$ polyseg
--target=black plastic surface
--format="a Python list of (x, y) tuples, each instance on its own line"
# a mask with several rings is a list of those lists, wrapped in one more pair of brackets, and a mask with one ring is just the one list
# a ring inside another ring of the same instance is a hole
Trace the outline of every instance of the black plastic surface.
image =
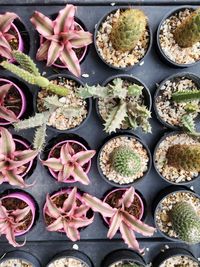
[[(57, 182), (51, 177), (46, 169), (38, 162), (36, 169), (28, 181), (32, 183), (36, 178), (37, 182), (33, 187), (26, 189), (34, 197), (40, 208), (39, 219), (33, 229), (26, 235), (27, 239), (26, 245), (20, 249), (32, 252), (42, 262), (43, 266), (57, 253), (72, 248), (73, 242), (69, 241), (64, 234), (55, 233), (51, 233), (46, 230), (42, 215), (42, 210), (45, 200), (46, 194), (51, 193), (63, 187), (67, 187), (66, 184)], [(174, 8), (174, 6), (141, 6), (139, 7), (144, 10), (149, 19), (149, 23), (154, 35), (153, 45), (149, 54), (145, 59), (144, 63), (135, 67), (130, 71), (125, 73), (131, 74), (140, 79), (147, 85), (153, 95), (156, 89), (156, 83), (160, 82), (169, 75), (183, 71), (182, 69), (170, 67), (161, 60), (156, 51), (156, 44), (155, 35), (157, 27), (164, 15)], [(78, 242), (79, 249), (88, 255), (92, 260), (95, 267), (99, 267), (101, 261), (105, 255), (114, 250), (127, 247), (120, 238), (118, 233), (112, 241), (106, 239), (107, 229), (100, 216), (96, 213), (94, 223), (81, 232), (81, 237), (82, 241)], [(29, 19), (35, 9), (47, 15), (56, 14), (64, 5), (57, 5), (43, 6), (38, 4), (30, 6), (10, 6), (2, 5), (0, 9), (1, 13), (8, 11), (14, 11), (21, 17), (29, 32), (31, 41), (30, 44), (30, 54), (34, 59), (38, 46), (38, 36), (30, 22)], [(91, 84), (101, 83), (110, 76), (124, 72), (111, 69), (107, 66), (98, 58), (93, 45), (90, 45), (87, 57), (81, 65), (82, 74), (89, 74), (88, 78), (81, 77), (82, 82)], [(103, 130), (103, 126), (95, 111), (95, 104), (93, 101), (93, 109), (90, 117), (87, 123), (83, 127), (73, 132), (86, 140), (92, 149), (99, 149), (108, 135)], [(135, 186), (143, 195), (148, 205), (147, 222), (153, 226), (153, 219), (151, 211), (152, 202), (159, 191), (169, 185), (163, 180), (162, 180), (152, 166), (152, 169), (148, 176)], [(84, 1), (79, 3), (77, 17), (81, 19), (89, 31), (93, 32), (95, 25), (102, 16), (114, 8), (111, 6), (87, 6), (81, 5)], [(87, 186), (75, 183), (81, 190), (92, 194), (100, 198), (111, 188), (100, 176), (97, 171), (96, 157), (92, 162), (92, 166), (89, 176), (91, 180), (91, 184)], [(146, 239), (139, 236), (141, 247), (147, 247), (149, 251), (146, 250), (145, 259), (147, 262), (151, 261), (159, 252), (164, 245), (169, 243), (166, 239), (161, 238), (160, 234), (156, 233), (154, 237)], [(153, 119), (151, 120), (152, 128), (152, 134), (145, 135), (140, 131), (135, 132), (149, 147), (152, 153), (156, 144), (167, 129), (160, 123), (156, 119), (155, 113), (152, 112)], [(5, 238), (1, 236), (0, 241), (0, 255), (14, 248), (8, 245)], [(57, 73), (59, 70), (54, 71), (53, 68), (46, 68), (44, 63), (39, 63), (40, 71), (47, 76)], [(31, 141), (33, 136), (33, 130), (19, 132), (17, 133)], [(196, 245), (189, 248), (193, 253), (196, 257), (200, 257), (200, 246)], [(59, 134), (49, 128), (47, 132), (48, 136), (47, 141)], [(199, 65), (187, 68), (187, 71), (199, 74)], [(195, 191), (200, 195), (200, 184), (197, 179), (193, 185)], [(171, 246), (188, 248), (188, 246), (178, 243), (170, 243)], [(5, 184), (1, 186), (0, 192), (11, 187)], [(1, 70), (1, 76), (8, 76), (7, 71)], [(29, 86), (31, 92), (34, 93), (38, 88)], [(67, 70), (60, 69), (60, 72), (70, 74)], [(33, 99), (29, 99), (28, 103), (32, 104)], [(23, 236), (17, 240), (23, 240)]]

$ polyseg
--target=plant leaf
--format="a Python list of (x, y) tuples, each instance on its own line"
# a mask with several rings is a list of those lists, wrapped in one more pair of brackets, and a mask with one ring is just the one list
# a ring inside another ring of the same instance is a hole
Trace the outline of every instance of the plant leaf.
[(54, 222), (47, 226), (47, 230), (49, 231), (53, 231), (53, 232), (55, 231), (56, 232), (63, 229), (63, 221), (62, 217), (58, 217)]
[(68, 211), (69, 213), (72, 209), (73, 211), (76, 205), (77, 189), (75, 186), (68, 195), (67, 199), (64, 201), (63, 206), (64, 211), (68, 213)]
[(4, 47), (1, 47), (0, 45), (0, 55), (5, 58), (8, 59), (12, 59), (12, 55), (11, 50)]
[(133, 96), (138, 98), (142, 93), (142, 90), (145, 88), (142, 86), (140, 86), (136, 84), (131, 84), (133, 85), (128, 86), (127, 91), (128, 91), (128, 95)]
[(3, 106), (0, 106), (0, 118), (1, 118), (9, 122), (13, 123), (18, 121), (18, 120), (14, 112), (10, 110)]
[(53, 35), (54, 31), (53, 32), (54, 25), (52, 21), (47, 17), (41, 13), (37, 11), (36, 10), (30, 20), (35, 27), (38, 32), (43, 36), (45, 37), (51, 35)]
[(15, 143), (10, 132), (6, 129), (2, 127), (0, 127), (1, 136), (0, 141), (0, 153), (4, 155), (11, 156), (15, 150)]
[(45, 167), (46, 166), (54, 171), (60, 171), (64, 168), (63, 167), (62, 163), (60, 163), (60, 160), (56, 158), (50, 158), (45, 161), (42, 161), (42, 163)]
[(10, 170), (7, 170), (3, 172), (5, 172), (5, 177), (7, 181), (8, 181), (10, 185), (17, 186), (21, 187), (22, 188), (28, 187), (27, 186), (24, 181), (22, 177), (21, 176), (16, 174), (15, 172)]
[(12, 84), (7, 84), (9, 83), (5, 84), (1, 86), (0, 87), (0, 104), (2, 105), (4, 101), (5, 97), (12, 86)]
[(90, 208), (86, 205), (82, 204), (81, 206), (75, 208), (74, 212), (74, 216), (78, 218), (82, 216), (86, 216), (86, 214), (89, 209)]
[(47, 127), (45, 123), (44, 125), (41, 126), (36, 129), (35, 132), (34, 136), (33, 145), (34, 149), (35, 149), (40, 152), (43, 150), (46, 138), (46, 131)]
[(88, 150), (84, 151), (81, 151), (75, 154), (72, 158), (73, 161), (75, 161), (82, 166), (90, 161), (93, 156), (95, 155), (96, 151), (94, 150)]
[(60, 54), (64, 47), (64, 45), (54, 41), (51, 41), (51, 43), (48, 50), (47, 59), (47, 66), (50, 66), (55, 63), (55, 61), (59, 58)]
[(78, 228), (85, 227), (89, 225), (93, 222), (93, 217), (89, 219), (87, 218), (82, 219), (84, 218), (72, 218), (70, 222), (69, 223), (69, 227), (73, 227), (77, 229)]
[(30, 206), (28, 206), (22, 209), (19, 209), (12, 211), (11, 215), (12, 213), (12, 217), (13, 215), (15, 218), (15, 220), (17, 223), (20, 222), (25, 219), (25, 218), (29, 213), (31, 210)]
[(190, 133), (195, 136), (199, 136), (200, 134), (200, 133), (197, 132), (195, 128), (195, 124), (194, 119), (192, 115), (193, 114), (185, 114), (187, 115), (183, 115), (181, 119), (181, 123), (182, 123), (184, 128)]
[(132, 187), (131, 187), (126, 191), (125, 192), (120, 200), (119, 199), (118, 207), (123, 206), (127, 208), (129, 208), (133, 202), (134, 201), (135, 189)]
[[(74, 30), (76, 31), (72, 31), (68, 33), (67, 34), (67, 40), (69, 40), (73, 48), (81, 48), (90, 44), (91, 42), (92, 44), (92, 34), (90, 32), (86, 32), (82, 30), (78, 31)], [(63, 39), (65, 35), (65, 32), (64, 34), (60, 34), (63, 35)]]
[(72, 158), (69, 151), (70, 151), (70, 146), (67, 142), (66, 144), (62, 145), (60, 152), (60, 156), (61, 162), (62, 164), (66, 164), (70, 161), (72, 161)]
[(75, 228), (74, 227), (70, 227), (66, 224), (68, 223), (64, 223), (65, 229), (66, 234), (69, 239), (74, 242), (78, 240), (80, 240), (80, 235), (79, 231)]
[(38, 151), (34, 150), (30, 150), (31, 149), (27, 150), (21, 151), (16, 151), (12, 154), (14, 155), (14, 160), (8, 160), (9, 164), (8, 168), (7, 169), (7, 170), (11, 170), (15, 168), (17, 168), (26, 164), (33, 160), (38, 154)]
[(74, 168), (71, 175), (75, 180), (84, 184), (87, 185), (91, 182), (90, 181), (87, 175), (84, 171), (82, 167), (79, 164), (75, 163), (74, 164)]
[(90, 86), (86, 84), (87, 85), (82, 86), (77, 89), (77, 93), (80, 97), (85, 99), (90, 97), (97, 98), (107, 98), (109, 95), (108, 89), (107, 87), (99, 86), (101, 85)]
[(62, 171), (59, 172), (58, 176), (58, 180), (59, 182), (63, 182), (69, 178), (72, 174), (74, 168), (73, 166), (69, 164), (65, 164), (63, 167)]
[(20, 244), (16, 242), (15, 238), (14, 229), (10, 227), (8, 227), (5, 233), (7, 239), (9, 243), (10, 244), (14, 247), (21, 247), (25, 245), (26, 241), (26, 240), (22, 243)]
[(36, 58), (38, 61), (47, 60), (48, 52), (51, 42), (50, 40), (45, 40), (40, 46), (36, 54)]
[(113, 237), (117, 232), (119, 228), (122, 221), (120, 212), (118, 209), (116, 212), (110, 220), (109, 230), (107, 236), (110, 239), (114, 238)]
[(61, 215), (59, 210), (53, 202), (48, 194), (47, 193), (46, 200), (46, 206), (48, 210), (47, 210), (52, 217), (56, 219), (58, 219), (60, 216)]
[(11, 23), (17, 18), (19, 18), (18, 15), (12, 12), (7, 12), (5, 13), (0, 15), (0, 31), (3, 33), (8, 32), (11, 26)]
[(7, 211), (5, 207), (3, 206), (1, 200), (0, 202), (0, 218), (2, 219), (3, 217), (3, 219), (7, 217)]
[(36, 113), (33, 117), (29, 117), (29, 118), (24, 120), (20, 120), (20, 121), (14, 124), (15, 131), (16, 130), (22, 130), (37, 127), (42, 126), (47, 123), (50, 113), (48, 112), (44, 112), (42, 113)]

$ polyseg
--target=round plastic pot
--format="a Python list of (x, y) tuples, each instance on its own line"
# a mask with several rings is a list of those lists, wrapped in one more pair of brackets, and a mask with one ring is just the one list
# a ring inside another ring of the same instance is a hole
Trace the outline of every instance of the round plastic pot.
[[(98, 47), (96, 43), (96, 39), (98, 31), (102, 24), (110, 14), (115, 13), (119, 8), (117, 8), (113, 10), (106, 14), (100, 19), (95, 28), (94, 35), (94, 45), (97, 53), (100, 59), (109, 67), (117, 70), (128, 71), (132, 69), (134, 67), (140, 64), (146, 57), (149, 53), (151, 49), (152, 45), (152, 31), (149, 24), (148, 22), (149, 39), (149, 44), (146, 53), (143, 58), (140, 59), (136, 64), (126, 67), (117, 67), (108, 63), (102, 56), (98, 50)], [(120, 8), (120, 11), (121, 10), (125, 10), (128, 8)]]
[(172, 249), (168, 249), (158, 255), (153, 262), (153, 266), (155, 267), (159, 267), (167, 260), (172, 257), (179, 256), (185, 256), (191, 259), (195, 262), (199, 264), (200, 267), (200, 265), (199, 261), (195, 258), (191, 252), (185, 249), (181, 248), (170, 248)]
[(187, 78), (191, 80), (196, 84), (199, 89), (200, 87), (200, 78), (196, 75), (192, 73), (185, 72), (181, 72), (181, 73), (174, 74), (168, 77), (161, 82), (154, 95), (153, 103), (154, 109), (156, 116), (159, 121), (160, 122), (166, 127), (173, 130), (179, 130), (182, 128), (179, 126), (175, 126), (171, 124), (170, 124), (162, 119), (159, 114), (158, 111), (156, 104), (156, 100), (161, 94), (161, 89), (164, 84), (168, 81), (174, 82), (174, 81), (178, 80), (182, 77), (183, 77)]
[(156, 214), (159, 207), (161, 203), (164, 199), (170, 195), (175, 193), (178, 192), (185, 192), (192, 193), (195, 197), (200, 198), (200, 196), (185, 186), (181, 186), (177, 185), (179, 186), (170, 186), (160, 191), (155, 198), (153, 204), (153, 211), (154, 223), (156, 227), (156, 228), (162, 236), (171, 241), (179, 242), (184, 243), (186, 243), (185, 242), (177, 238), (169, 237), (168, 235), (161, 231), (157, 224), (156, 219)]
[[(53, 147), (50, 151), (48, 157), (49, 158), (51, 157), (53, 152), (57, 147), (62, 146), (62, 145), (67, 143), (76, 144), (83, 148), (83, 150), (87, 151), (88, 150), (84, 145), (77, 141), (73, 140), (68, 140), (60, 142), (53, 146)], [(53, 177), (57, 180), (58, 175), (57, 174), (57, 173), (49, 168), (48, 167), (49, 171)], [(91, 160), (86, 164), (88, 165), (86, 171), (84, 172), (88, 173), (90, 171), (91, 165)], [(66, 179), (66, 180), (62, 182), (67, 183), (72, 183), (77, 182), (73, 179), (69, 179), (71, 180)]]
[[(17, 90), (20, 95), (22, 103), (21, 109), (17, 117), (19, 119), (24, 113), (26, 109), (26, 100), (25, 96), (23, 92), (16, 83), (13, 82), (7, 79), (1, 78), (0, 79), (0, 83), (9, 84), (10, 84)], [(11, 122), (1, 122), (0, 120), (0, 125), (5, 125), (3, 126), (11, 124)]]
[[(129, 186), (133, 186), (138, 183), (142, 181), (149, 173), (152, 165), (152, 157), (149, 149), (147, 145), (138, 137), (132, 134), (128, 133), (122, 133), (114, 136), (107, 140), (106, 141), (100, 149), (97, 156), (97, 165), (98, 171), (103, 180), (109, 184), (115, 187), (125, 188)], [(120, 137), (128, 137), (129, 139), (133, 138), (137, 140), (140, 144), (141, 143), (144, 148), (147, 152), (148, 157), (149, 159), (148, 164), (148, 168), (147, 170), (141, 178), (139, 178), (132, 182), (127, 184), (120, 184), (110, 180), (104, 175), (102, 170), (100, 166), (100, 156), (105, 146), (113, 139), (117, 138)]]
[(195, 8), (191, 6), (183, 6), (174, 9), (164, 16), (164, 17), (161, 21), (158, 27), (157, 32), (156, 38), (158, 51), (159, 53), (166, 63), (174, 67), (184, 68), (193, 66), (194, 65), (200, 62), (198, 61), (188, 64), (183, 64), (177, 63), (173, 61), (168, 57), (167, 56), (162, 49), (160, 43), (160, 38), (159, 38), (161, 27), (165, 20), (174, 15), (178, 12), (186, 9), (195, 10)]
[(27, 252), (19, 250), (14, 250), (16, 251), (11, 251), (6, 253), (2, 256), (0, 260), (0, 264), (1, 264), (8, 260), (17, 259), (23, 260), (27, 262), (32, 264), (33, 266), (34, 267), (41, 267), (41, 265), (38, 259), (33, 255)]
[(76, 250), (67, 250), (65, 251), (64, 251), (60, 253), (53, 257), (53, 259), (45, 266), (47, 267), (51, 266), (49, 265), (51, 264), (55, 261), (63, 258), (72, 258), (80, 261), (86, 265), (88, 267), (93, 267), (93, 264), (88, 256), (81, 252)]
[(156, 145), (156, 146), (153, 153), (153, 164), (156, 171), (159, 176), (165, 181), (169, 184), (178, 186), (179, 185), (189, 185), (193, 183), (198, 179), (200, 178), (200, 174), (196, 177), (191, 180), (191, 181), (176, 183), (169, 180), (164, 177), (159, 171), (157, 167), (156, 160), (156, 154), (159, 147), (162, 142), (168, 137), (181, 134), (182, 133), (184, 132), (176, 131), (172, 131), (174, 132), (169, 132), (164, 134), (164, 136), (160, 139)]
[(116, 264), (117, 262), (124, 261), (129, 261), (132, 263), (138, 264), (138, 266), (143, 267), (147, 266), (146, 265), (144, 259), (137, 253), (131, 250), (125, 249), (121, 249), (114, 251), (108, 254), (104, 259), (101, 264), (101, 267), (109, 267), (113, 264)]
[(0, 200), (2, 200), (8, 198), (16, 198), (22, 201), (23, 201), (31, 208), (32, 218), (31, 224), (29, 225), (27, 229), (19, 232), (15, 233), (15, 236), (20, 236), (28, 232), (32, 227), (34, 223), (35, 219), (36, 208), (35, 203), (31, 196), (30, 196), (24, 192), (20, 192), (22, 191), (19, 192), (11, 193), (0, 198)]

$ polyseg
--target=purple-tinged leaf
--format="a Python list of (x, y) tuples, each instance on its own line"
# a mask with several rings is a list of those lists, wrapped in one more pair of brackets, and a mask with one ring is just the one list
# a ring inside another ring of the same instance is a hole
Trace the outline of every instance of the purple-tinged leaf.
[(45, 167), (46, 166), (54, 171), (61, 171), (63, 167), (63, 165), (61, 164), (59, 159), (55, 158), (50, 158), (45, 161), (42, 161), (42, 163)]
[(58, 177), (58, 181), (62, 182), (66, 180), (70, 177), (72, 173), (74, 168), (73, 165), (67, 164), (65, 166), (64, 164), (63, 170), (59, 172)]
[(63, 204), (63, 208), (65, 212), (70, 212), (72, 209), (73, 211), (76, 206), (77, 189), (75, 186), (70, 193), (69, 193), (67, 198), (64, 202)]
[(5, 107), (0, 105), (0, 118), (12, 123), (17, 122), (18, 120), (14, 112), (10, 110)]
[(10, 28), (13, 21), (17, 18), (20, 18), (17, 16), (18, 15), (12, 12), (7, 12), (5, 13), (0, 15), (0, 31), (3, 33), (9, 31)]
[(74, 213), (74, 217), (77, 217), (78, 218), (83, 216), (86, 217), (86, 214), (90, 208), (86, 205), (83, 204), (79, 207), (75, 208)]
[(72, 158), (73, 161), (75, 161), (82, 166), (90, 161), (91, 158), (95, 155), (96, 151), (94, 150), (88, 150), (84, 151), (81, 151), (75, 154)]
[(72, 219), (71, 219), (69, 223), (69, 227), (73, 227), (77, 229), (78, 228), (85, 227), (89, 225), (93, 222), (93, 218), (88, 219), (86, 218), (87, 219), (79, 218), (74, 218)]
[(78, 240), (80, 240), (80, 235), (79, 231), (75, 228), (74, 227), (70, 227), (66, 224), (68, 223), (64, 223), (64, 228), (68, 238), (72, 241), (74, 242)]
[(62, 146), (60, 152), (60, 156), (62, 164), (66, 164), (70, 161), (72, 161), (72, 156), (71, 158), (70, 150), (71, 146), (67, 143), (63, 145)]
[(51, 42), (52, 41), (46, 40), (45, 39), (44, 43), (41, 44), (37, 52), (36, 57), (36, 58), (38, 61), (47, 60), (48, 52)]
[(0, 161), (0, 172), (1, 172), (5, 169), (6, 165), (7, 164), (5, 160), (4, 161)]
[(56, 231), (55, 232), (63, 229), (63, 219), (64, 218), (60, 217), (56, 219), (52, 224), (48, 225), (47, 230), (50, 231), (54, 231), (52, 232)]
[(11, 47), (9, 43), (1, 32), (0, 33), (0, 45), (2, 48), (6, 48), (7, 50), (11, 52)]
[(38, 155), (38, 151), (34, 150), (27, 149), (29, 150), (20, 151), (16, 151), (13, 153), (14, 157), (14, 159), (12, 160), (8, 160), (9, 165), (7, 169), (8, 170), (12, 170), (12, 169), (20, 167), (30, 162)]
[(110, 220), (109, 230), (107, 236), (110, 239), (114, 238), (113, 237), (117, 232), (119, 228), (122, 221), (121, 215), (119, 210), (117, 211), (116, 212)]
[(48, 17), (37, 11), (36, 10), (30, 20), (35, 27), (38, 32), (44, 37), (51, 35), (53, 35), (54, 31), (53, 33), (54, 24)]
[(31, 210), (30, 206), (28, 206), (22, 209), (19, 209), (12, 211), (11, 215), (14, 216), (15, 220), (17, 223), (22, 221), (27, 216)]
[(2, 127), (0, 127), (1, 136), (0, 141), (0, 154), (3, 154), (9, 157), (10, 156), (12, 155), (15, 150), (15, 143), (10, 132), (6, 129)]
[(1, 56), (7, 59), (12, 59), (13, 58), (12, 55), (11, 50), (8, 49), (0, 46), (0, 56)]
[(4, 33), (3, 35), (8, 42), (9, 42), (13, 39), (15, 39), (15, 35), (8, 33)]
[(1, 86), (0, 87), (0, 104), (2, 105), (4, 101), (5, 97), (10, 89), (11, 89), (12, 85), (13, 84), (7, 84), (9, 83), (5, 84)]
[(87, 185), (91, 182), (90, 181), (87, 175), (84, 171), (82, 167), (79, 164), (75, 163), (74, 164), (74, 168), (71, 175), (75, 180), (76, 181), (81, 182), (83, 184)]
[(70, 42), (73, 48), (81, 48), (86, 46), (92, 43), (92, 34), (90, 32), (86, 32), (81, 30), (82, 31), (76, 31), (70, 32), (72, 33), (68, 35), (68, 39)]
[(59, 58), (60, 54), (64, 47), (64, 45), (54, 41), (51, 41), (51, 43), (49, 47), (47, 58), (47, 66), (50, 66), (55, 63), (55, 61)]
[(118, 207), (123, 206), (127, 208), (129, 208), (133, 202), (134, 201), (135, 189), (132, 187), (131, 187), (126, 191), (125, 192), (122, 197), (119, 201), (118, 203)]
[(46, 198), (46, 206), (48, 210), (47, 210), (49, 215), (54, 218), (56, 219), (60, 217), (61, 214), (60, 211), (56, 206), (51, 199), (49, 195), (47, 195)]
[(8, 227), (5, 233), (7, 239), (9, 243), (10, 244), (14, 247), (21, 247), (25, 245), (26, 241), (26, 240), (22, 243), (20, 244), (16, 242), (15, 238), (14, 229), (12, 227)]
[(14, 172), (15, 171), (8, 170), (4, 170), (5, 179), (9, 184), (14, 186), (18, 186), (22, 188), (28, 187), (28, 185), (26, 185), (22, 177)]
[(7, 217), (7, 212), (6, 208), (2, 205), (1, 200), (0, 202), (0, 218), (3, 219)]

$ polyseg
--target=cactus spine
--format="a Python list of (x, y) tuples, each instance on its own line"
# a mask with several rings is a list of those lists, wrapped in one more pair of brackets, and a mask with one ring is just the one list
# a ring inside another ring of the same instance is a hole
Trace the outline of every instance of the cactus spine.
[(117, 50), (124, 52), (132, 50), (137, 44), (138, 42), (142, 37), (145, 31), (147, 23), (147, 20), (145, 15), (142, 10), (134, 9), (128, 9), (120, 14), (118, 21), (114, 24), (111, 33), (110, 37), (113, 47)]
[(172, 223), (172, 226), (178, 237), (181, 240), (191, 244), (195, 244), (200, 242), (200, 219), (196, 212), (194, 208), (190, 203), (186, 202), (180, 202), (176, 204), (175, 204), (172, 209), (170, 214), (170, 218)]
[(174, 145), (170, 147), (169, 148), (166, 155), (168, 162), (167, 160), (167, 165), (172, 166), (178, 169), (183, 169), (187, 171), (189, 171), (200, 172), (200, 145), (182, 145), (178, 144), (180, 145)]
[(112, 166), (115, 171), (121, 175), (127, 177), (135, 175), (139, 172), (140, 172), (141, 166), (141, 160), (138, 154), (136, 154), (133, 150), (126, 146), (122, 146), (115, 149), (114, 150), (112, 154)]
[(179, 46), (184, 48), (193, 46), (196, 43), (200, 41), (200, 9), (198, 9), (195, 11), (178, 26), (174, 33), (174, 37)]

